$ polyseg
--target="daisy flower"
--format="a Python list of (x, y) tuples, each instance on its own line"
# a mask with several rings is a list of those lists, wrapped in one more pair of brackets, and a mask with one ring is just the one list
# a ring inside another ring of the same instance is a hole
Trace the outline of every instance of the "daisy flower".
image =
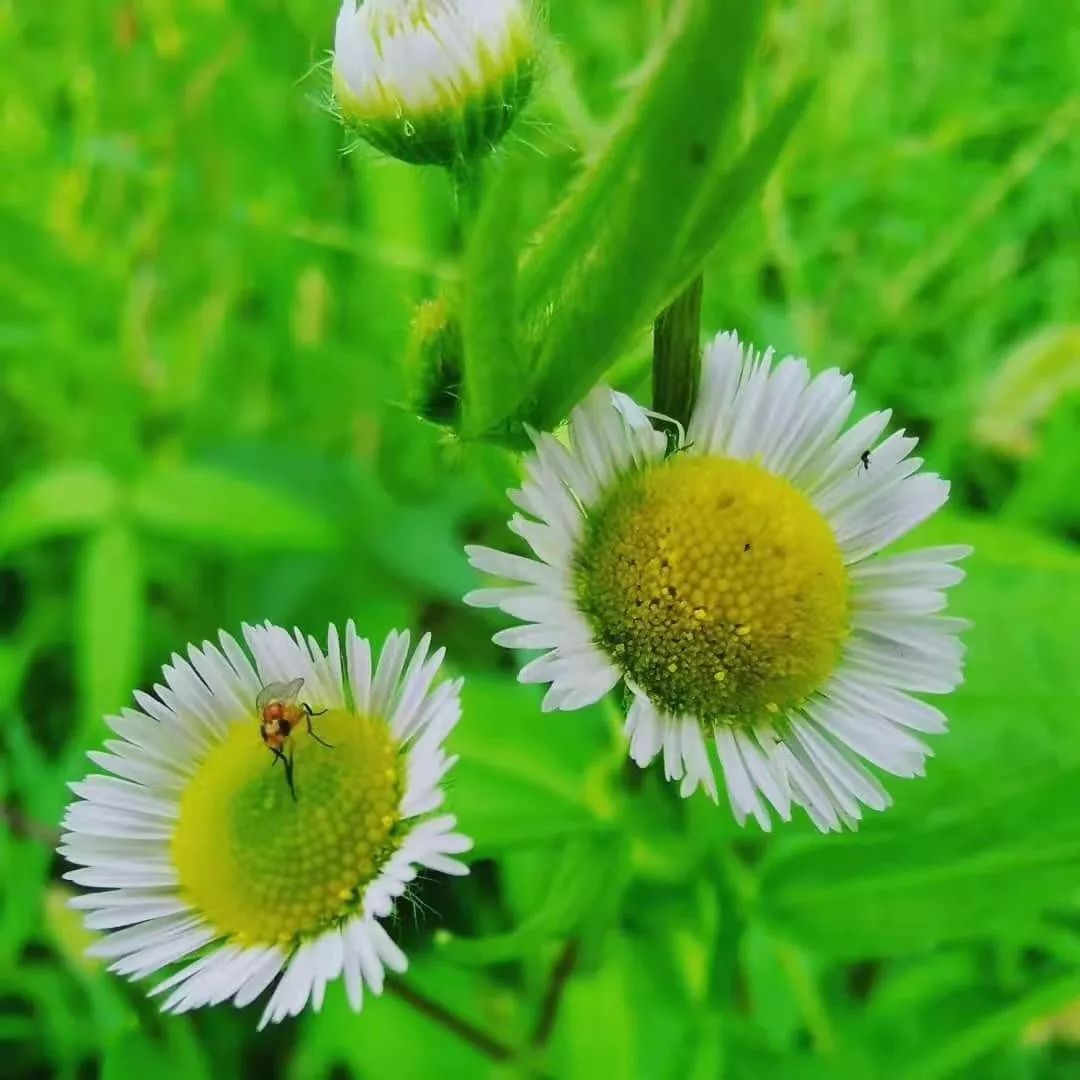
[(139, 979), (184, 960), (184, 965), (155, 987), (167, 1012), (180, 1012), (229, 1000), (239, 1007), (249, 1003), (277, 981), (259, 1026), (299, 1013), (310, 999), (317, 1011), (328, 983), (342, 975), (351, 1006), (360, 1009), (364, 986), (381, 993), (386, 969), (404, 971), (407, 959), (382, 924), (422, 869), (462, 875), (468, 870), (455, 856), (471, 848), (451, 815), (432, 816), (442, 802), (441, 780), (454, 761), (442, 744), (460, 716), (460, 679), (432, 687), (445, 652), (431, 653), (427, 635), (411, 655), (409, 633), (391, 633), (374, 665), (370, 646), (349, 622), (342, 651), (337, 630), (331, 625), (325, 656), (315, 639), (270, 625), (243, 628), (247, 651), (223, 631), (219, 648), (208, 642), (173, 656), (153, 694), (135, 693), (138, 707), (106, 720), (118, 737), (90, 757), (103, 771), (71, 785), (77, 798), (67, 809), (60, 852), (79, 867), (64, 876), (92, 890), (72, 899), (91, 930), (108, 932), (90, 949), (120, 974)]
[(333, 65), (334, 96), (343, 119), (379, 150), (411, 163), (450, 165), (485, 154), (501, 140), (529, 99), (535, 76), (537, 44), (534, 25), (526, 3), (513, 0), (343, 0), (337, 21)]
[(943, 615), (945, 589), (961, 580), (966, 547), (940, 547), (889, 556), (883, 550), (943, 506), (949, 485), (936, 475), (921, 472), (915, 439), (899, 432), (884, 436), (890, 413), (876, 411), (845, 430), (855, 400), (851, 377), (832, 369), (812, 379), (805, 360), (757, 355), (724, 333), (706, 350), (696, 409), (675, 453), (633, 400), (599, 387), (572, 413), (567, 446), (550, 434), (536, 435), (510, 527), (531, 548), (532, 558), (476, 546), (467, 552), (474, 567), (512, 583), (468, 594), (471, 605), (496, 608), (524, 622), (494, 636), (503, 647), (547, 650), (521, 669), (521, 682), (550, 684), (543, 708), (570, 710), (593, 704), (621, 682), (627, 691), (629, 754), (642, 768), (661, 754), (667, 779), (680, 781), (684, 797), (701, 787), (715, 800), (719, 794), (707, 744), (714, 744), (732, 810), (741, 825), (751, 815), (767, 831), (773, 811), (786, 821), (799, 805), (822, 831), (856, 825), (864, 807), (884, 810), (890, 798), (867, 764), (901, 777), (921, 776), (930, 750), (919, 735), (945, 731), (943, 713), (913, 694), (948, 694), (962, 681), (962, 621)]

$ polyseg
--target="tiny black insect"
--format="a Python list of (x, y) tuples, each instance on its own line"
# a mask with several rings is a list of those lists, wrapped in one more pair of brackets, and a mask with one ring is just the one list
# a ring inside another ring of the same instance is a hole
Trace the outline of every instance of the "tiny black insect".
[(870, 450), (864, 450), (860, 457), (861, 467), (868, 472), (870, 467)]

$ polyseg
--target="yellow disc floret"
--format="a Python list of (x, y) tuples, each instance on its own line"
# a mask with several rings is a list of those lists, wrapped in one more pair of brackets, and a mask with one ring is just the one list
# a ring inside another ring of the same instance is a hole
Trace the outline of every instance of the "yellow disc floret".
[(333, 747), (323, 747), (302, 729), (292, 736), (297, 801), (293, 801), (283, 770), (260, 740), (256, 721), (236, 723), (201, 763), (184, 794), (171, 848), (182, 895), (216, 930), (242, 944), (292, 944), (353, 913), (359, 907), (364, 889), (396, 848), (403, 767), (386, 722), (336, 709), (317, 718), (318, 735)]
[(696, 716), (706, 725), (751, 723), (796, 705), (821, 684), (834, 667), (848, 622), (847, 580), (839, 547), (827, 521), (794, 486), (752, 462), (677, 454), (660, 465), (625, 478), (592, 513), (577, 558), (577, 588), (580, 602), (604, 651), (655, 704), (672, 714)]

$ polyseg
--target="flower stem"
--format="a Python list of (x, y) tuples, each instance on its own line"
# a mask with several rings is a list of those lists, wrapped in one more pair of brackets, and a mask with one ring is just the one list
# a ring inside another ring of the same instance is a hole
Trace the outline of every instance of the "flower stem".
[(701, 366), (700, 325), (703, 279), (700, 273), (659, 316), (654, 325), (653, 374), (653, 407), (655, 411), (687, 427), (696, 398)]
[(50, 848), (55, 848), (60, 840), (60, 831), (52, 828), (29, 817), (17, 809), (4, 804), (0, 804), (0, 825), (5, 826), (14, 836), (40, 843)]
[(532, 1040), (533, 1046), (539, 1048), (546, 1044), (554, 1029), (563, 994), (577, 962), (580, 947), (575, 939), (565, 943), (553, 967)]
[(467, 235), (471, 225), (476, 217), (483, 199), (485, 188), (484, 166), (481, 160), (460, 160), (449, 168), (450, 179), (460, 228), (463, 240)]
[[(418, 992), (399, 978), (390, 975), (386, 983), (386, 989), (419, 1013), (468, 1044), (481, 1054), (494, 1062), (503, 1063), (513, 1062), (519, 1056), (514, 1049), (489, 1035), (435, 1001)], [(527, 1069), (525, 1074), (539, 1079), (544, 1075)]]

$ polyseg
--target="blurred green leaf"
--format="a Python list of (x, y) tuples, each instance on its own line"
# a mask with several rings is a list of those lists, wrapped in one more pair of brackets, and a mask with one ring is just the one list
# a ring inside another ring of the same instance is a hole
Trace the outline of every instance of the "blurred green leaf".
[(1029, 455), (1035, 447), (1035, 428), (1064, 397), (1080, 392), (1080, 325), (1064, 325), (1045, 329), (1017, 345), (1002, 361), (988, 381), (972, 420), (972, 434), (975, 441), (1012, 455)]
[(102, 1055), (101, 1066), (101, 1080), (125, 1080), (139, 1076), (182, 1076), (186, 1080), (198, 1080), (218, 1075), (187, 1018), (172, 1019), (162, 1026), (163, 1039), (159, 1040), (142, 1030), (128, 1030), (107, 1045)]
[(374, 510), (375, 527), (369, 529), (364, 539), (379, 562), (402, 580), (423, 589), (430, 595), (456, 604), (467, 591), (475, 586), (476, 580), (465, 556), (457, 521), (462, 512), (451, 496), (432, 505), (419, 507), (388, 504), (379, 512), (378, 503), (366, 509)]
[(0, 972), (17, 967), (17, 957), (38, 932), (42, 920), (41, 901), (48, 878), (51, 853), (38, 839), (16, 837), (9, 830), (6, 818), (0, 821), (0, 922)]
[(678, 0), (648, 65), (648, 77), (627, 102), (607, 146), (557, 209), (521, 268), (519, 298), (524, 334), (539, 351), (538, 380), (528, 418), (541, 429), (555, 425), (622, 352), (635, 333), (649, 324), (663, 303), (688, 233), (695, 227), (702, 193), (725, 160), (747, 65), (760, 35), (763, 6), (758, 0)]
[(829, 956), (853, 959), (897, 955), (949, 941), (975, 938), (1038, 916), (1080, 890), (1080, 768), (1072, 768), (1017, 788), (995, 792), (991, 801), (972, 805), (944, 820), (910, 822), (880, 836), (856, 835), (810, 841), (766, 860), (761, 887), (761, 908), (773, 926)]
[(778, 941), (774, 934), (758, 923), (752, 923), (744, 933), (739, 944), (742, 970), (746, 973), (747, 991), (754, 1017), (769, 1045), (778, 1051), (790, 1047), (802, 1026), (799, 1006), (794, 993), (788, 971), (782, 961), (781, 950), (790, 947)]
[(331, 548), (336, 540), (334, 524), (320, 511), (283, 489), (208, 465), (176, 463), (154, 467), (139, 479), (132, 495), (132, 508), (142, 524), (169, 537), (211, 546), (239, 550), (322, 550)]
[(942, 1044), (930, 1048), (898, 1074), (901, 1080), (935, 1080), (958, 1075), (963, 1069), (1007, 1043), (1017, 1041), (1024, 1027), (1032, 1022), (1080, 1000), (1080, 976), (1071, 975), (1040, 985), (1017, 1001), (984, 1017), (954, 1033)]
[(480, 938), (451, 937), (441, 944), (441, 953), (449, 961), (473, 965), (495, 964), (524, 956), (560, 937), (572, 937), (581, 925), (590, 920), (606, 886), (624, 876), (625, 849), (615, 837), (583, 837), (568, 839), (559, 852), (545, 884), (532, 899), (530, 915), (511, 932)]
[(1080, 630), (1080, 558), (1074, 550), (1032, 531), (995, 522), (946, 517), (922, 533), (922, 542), (968, 540), (976, 552), (962, 564), (969, 576), (954, 591), (949, 612), (969, 619), (973, 625), (962, 637), (968, 648), (963, 686), (938, 703), (951, 720), (948, 735), (930, 740), (935, 751), (926, 779), (915, 783), (889, 782), (896, 804), (886, 818), (919, 818), (983, 800), (988, 786), (1013, 785), (1018, 777), (1041, 775), (1053, 777), (1060, 768), (1080, 765), (1080, 732), (1075, 721), (1080, 709), (1080, 669), (1076, 662), (1076, 644)]
[(523, 843), (538, 843), (583, 832), (598, 832), (610, 827), (590, 786), (589, 761), (603, 746), (601, 733), (583, 724), (581, 714), (540, 714), (536, 689), (492, 679), (468, 678), (463, 695), (463, 718), (449, 741), (460, 758), (449, 803), (460, 817), (463, 830), (475, 839), (479, 855)]
[(632, 974), (631, 967), (635, 962), (632, 947), (621, 937), (614, 940), (597, 970), (579, 977), (567, 988), (558, 1019), (556, 1046), (560, 1067), (556, 1075), (587, 1080), (600, 1076), (628, 1078), (640, 1075), (637, 1045), (639, 1026), (630, 989)]
[(701, 1026), (711, 1018), (705, 1009), (694, 1007), (687, 999), (671, 962), (668, 944), (654, 935), (637, 935), (627, 932), (611, 934), (600, 963), (593, 971), (581, 971), (566, 988), (552, 1042), (553, 1075), (585, 1078), (609, 1076), (627, 1080), (678, 1080), (689, 1075), (695, 1056), (707, 1048), (698, 1037)]
[[(127, 525), (116, 524), (104, 528), (86, 541), (80, 557), (77, 641), (80, 694), (84, 721), (98, 733), (101, 716), (117, 710), (129, 699), (137, 680), (141, 661), (145, 599), (141, 541)], [(76, 749), (84, 749), (80, 738)]]
[(57, 465), (23, 479), (0, 498), (0, 551), (54, 536), (81, 533), (103, 524), (117, 509), (120, 499), (120, 491), (114, 478), (103, 467), (93, 464)]

